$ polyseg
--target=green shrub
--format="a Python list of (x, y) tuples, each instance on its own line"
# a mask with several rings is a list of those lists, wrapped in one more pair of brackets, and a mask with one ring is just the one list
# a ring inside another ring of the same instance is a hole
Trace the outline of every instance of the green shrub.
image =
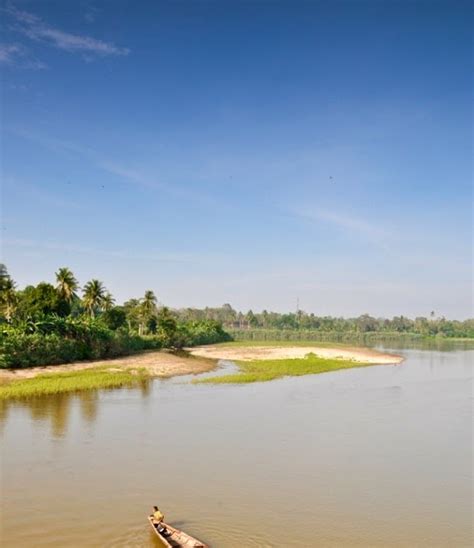
[(191, 346), (216, 343), (221, 342), (226, 342), (232, 340), (229, 334), (223, 330), (222, 325), (218, 322), (214, 320), (206, 320), (200, 321), (178, 323), (177, 329), (175, 333), (174, 346), (180, 348), (184, 346)]
[(36, 323), (33, 328), (30, 324), (19, 327), (4, 326), (0, 334), (0, 367), (15, 367), (20, 368), (44, 365), (51, 365), (76, 361), (111, 358), (129, 354), (142, 350), (162, 348), (159, 340), (152, 338), (145, 338), (130, 334), (124, 330), (111, 331), (97, 320), (48, 317)]

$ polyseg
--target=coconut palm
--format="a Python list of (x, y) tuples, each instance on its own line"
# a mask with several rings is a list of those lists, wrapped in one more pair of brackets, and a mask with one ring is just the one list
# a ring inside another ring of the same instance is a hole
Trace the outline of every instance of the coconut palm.
[(76, 290), (77, 291), (79, 287), (78, 282), (70, 269), (65, 267), (59, 269), (56, 273), (57, 290), (61, 298), (70, 304), (77, 296)]
[(102, 307), (106, 292), (105, 288), (102, 282), (96, 279), (94, 279), (86, 283), (83, 290), (83, 304), (86, 310), (91, 317), (95, 317), (95, 312), (98, 308)]
[(143, 298), (140, 303), (141, 321), (139, 327), (139, 333), (143, 334), (145, 327), (146, 323), (156, 314), (157, 308), (157, 299), (153, 291), (147, 290)]
[(18, 301), (17, 296), (15, 290), (15, 283), (9, 278), (2, 283), (2, 288), (0, 298), (0, 304), (5, 318), (9, 323), (15, 314), (17, 307)]
[(153, 291), (147, 289), (141, 303), (142, 310), (144, 314), (149, 316), (156, 312), (157, 299)]
[(106, 292), (104, 296), (103, 295), (102, 303), (101, 305), (104, 311), (107, 311), (114, 307), (115, 301), (115, 300), (110, 292)]
[(0, 307), (5, 319), (9, 322), (11, 321), (15, 313), (17, 306), (17, 295), (15, 289), (15, 283), (10, 276), (5, 265), (0, 263)]

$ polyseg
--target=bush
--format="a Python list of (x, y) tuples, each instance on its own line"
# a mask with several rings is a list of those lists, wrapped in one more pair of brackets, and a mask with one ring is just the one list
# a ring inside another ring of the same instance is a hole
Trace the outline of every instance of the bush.
[(0, 336), (0, 367), (15, 367), (20, 368), (44, 365), (51, 365), (76, 361), (100, 359), (117, 357), (152, 348), (156, 349), (161, 347), (160, 341), (153, 338), (145, 338), (130, 334), (126, 331), (119, 329), (115, 331), (110, 330), (97, 320), (62, 318), (51, 316), (33, 324), (27, 323), (17, 327), (4, 326)]
[(85, 318), (60, 317), (55, 315), (48, 315), (36, 320), (25, 320), (14, 326), (6, 324), (0, 325), (0, 367), (22, 368), (45, 365), (52, 365), (84, 360), (92, 360), (118, 357), (149, 349), (158, 349), (168, 347), (180, 348), (187, 346), (220, 342), (231, 340), (230, 336), (223, 330), (221, 324), (212, 320), (187, 323), (176, 323), (173, 318), (173, 325), (161, 321), (158, 325), (157, 334), (152, 336), (141, 336), (131, 333), (123, 326), (113, 330), (109, 328), (109, 323), (102, 318), (93, 319)]
[(228, 333), (224, 331), (221, 323), (214, 320), (205, 320), (203, 321), (197, 321), (193, 322), (179, 323), (175, 335), (176, 339), (175, 342), (177, 347), (190, 346), (230, 341), (232, 338)]

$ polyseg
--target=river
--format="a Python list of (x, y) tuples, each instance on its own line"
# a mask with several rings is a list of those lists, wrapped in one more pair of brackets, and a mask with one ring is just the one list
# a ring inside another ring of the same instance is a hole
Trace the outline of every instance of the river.
[(158, 504), (170, 522), (209, 543), (213, 548), (294, 546), (299, 547), (391, 546), (472, 547), (472, 388), (474, 350), (451, 351), (396, 349), (407, 358), (398, 366), (377, 366), (247, 385), (194, 385), (182, 378), (144, 382), (139, 388), (81, 393), (3, 404), (0, 421), (1, 455), (1, 519), (0, 542), (3, 547), (159, 547), (145, 519), (153, 504)]

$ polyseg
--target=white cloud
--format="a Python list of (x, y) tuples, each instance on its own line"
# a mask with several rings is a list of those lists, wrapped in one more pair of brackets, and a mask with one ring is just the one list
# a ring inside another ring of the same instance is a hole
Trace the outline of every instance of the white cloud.
[(15, 30), (23, 34), (32, 40), (44, 42), (59, 49), (74, 53), (92, 54), (100, 56), (115, 55), (127, 55), (130, 49), (117, 46), (115, 44), (83, 35), (72, 34), (48, 25), (39, 17), (26, 11), (22, 11), (10, 5), (5, 10), (17, 23), (14, 27)]

